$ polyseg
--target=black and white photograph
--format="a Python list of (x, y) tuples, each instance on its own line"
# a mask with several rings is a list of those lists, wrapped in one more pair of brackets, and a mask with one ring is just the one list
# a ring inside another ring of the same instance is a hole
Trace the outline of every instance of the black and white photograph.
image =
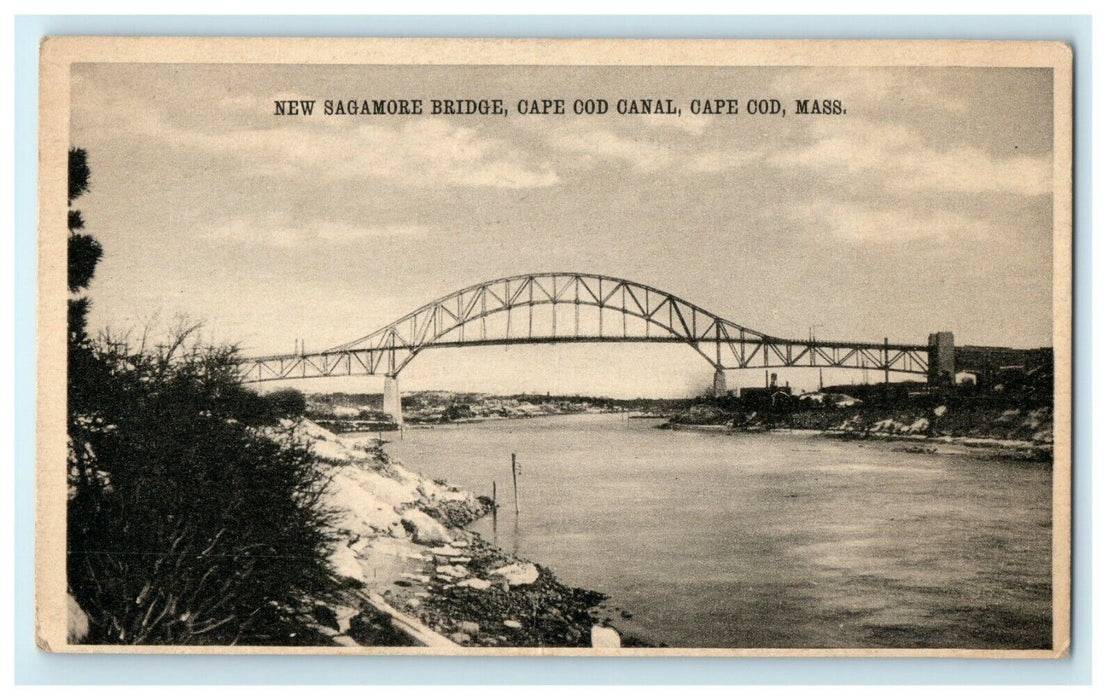
[(1069, 654), (1071, 435), (1071, 48), (1050, 42), (872, 42), (103, 39), (53, 37), (42, 45), (37, 586), (38, 645), (46, 650), (420, 654), (969, 656), (1055, 658)]

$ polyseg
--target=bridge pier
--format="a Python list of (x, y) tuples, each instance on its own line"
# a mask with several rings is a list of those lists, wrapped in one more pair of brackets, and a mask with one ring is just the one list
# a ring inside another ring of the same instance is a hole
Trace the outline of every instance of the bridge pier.
[(727, 394), (726, 378), (724, 370), (721, 368), (716, 368), (714, 375), (712, 389), (714, 397), (721, 397)]
[(947, 331), (929, 334), (928, 345), (928, 383), (939, 386), (949, 386), (955, 384), (956, 368), (954, 333)]
[(384, 383), (382, 412), (391, 417), (400, 429), (403, 427), (403, 416), (401, 402), (401, 394), (399, 388), (399, 382), (397, 376), (385, 376)]

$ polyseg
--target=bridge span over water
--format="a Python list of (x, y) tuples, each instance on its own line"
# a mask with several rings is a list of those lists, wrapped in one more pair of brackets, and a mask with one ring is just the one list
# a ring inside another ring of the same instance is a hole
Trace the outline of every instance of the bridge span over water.
[(932, 383), (952, 383), (955, 376), (954, 343), (950, 332), (932, 333), (925, 345), (782, 338), (762, 333), (723, 318), (668, 292), (625, 279), (601, 275), (563, 272), (547, 272), (506, 277), (477, 284), (441, 297), (358, 339), (323, 351), (268, 355), (246, 359), (241, 366), (243, 382), (256, 382), (337, 376), (374, 375), (384, 376), (384, 410), (401, 423), (401, 403), (398, 374), (422, 351), (436, 348), (565, 343), (668, 343), (689, 345), (714, 368), (713, 388), (718, 395), (726, 392), (725, 370), (800, 367), (862, 369), (925, 376)]

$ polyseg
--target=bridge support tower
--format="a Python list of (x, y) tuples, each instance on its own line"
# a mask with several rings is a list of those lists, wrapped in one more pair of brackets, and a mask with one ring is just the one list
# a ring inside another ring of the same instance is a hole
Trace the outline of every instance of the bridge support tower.
[(712, 389), (714, 397), (721, 397), (727, 394), (726, 378), (724, 370), (721, 368), (716, 368), (714, 375)]
[(954, 334), (948, 331), (942, 331), (928, 335), (928, 380), (929, 384), (940, 386), (950, 386), (955, 384), (956, 366)]
[(399, 382), (397, 376), (391, 376), (389, 375), (384, 378), (384, 385), (382, 411), (393, 419), (400, 429), (403, 425), (403, 417), (401, 401), (401, 394), (399, 388)]

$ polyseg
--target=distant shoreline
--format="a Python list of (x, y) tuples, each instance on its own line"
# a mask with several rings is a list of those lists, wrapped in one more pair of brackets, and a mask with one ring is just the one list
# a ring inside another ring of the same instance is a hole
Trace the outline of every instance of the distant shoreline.
[[(885, 444), (907, 443), (918, 447), (894, 448), (903, 451), (930, 454), (965, 454), (994, 458), (1039, 462), (1052, 460), (1052, 444), (1036, 440), (1011, 439), (982, 436), (934, 436), (873, 431), (844, 430), (836, 428), (797, 428), (759, 425), (735, 426), (717, 422), (705, 423), (683, 423), (671, 421), (676, 415), (665, 414), (633, 413), (627, 416), (628, 420), (663, 420), (658, 428), (675, 431), (732, 434), (770, 433)], [(469, 425), (494, 422), (526, 420), (555, 417), (623, 414), (624, 410), (595, 410), (591, 411), (572, 411), (505, 416), (491, 415), (436, 421), (409, 421), (403, 424), (403, 430), (423, 430), (456, 425)], [(399, 428), (393, 424), (374, 424), (370, 427), (363, 427), (368, 421), (338, 419), (333, 421), (316, 421), (334, 432), (346, 434), (358, 433), (365, 434), (397, 432)], [(344, 424), (361, 426), (350, 429), (343, 429)]]
[(769, 433), (875, 443), (909, 443), (924, 446), (920, 449), (898, 449), (902, 451), (930, 454), (963, 454), (996, 457), (1026, 461), (1052, 461), (1052, 444), (1029, 440), (976, 437), (932, 436), (909, 434), (867, 433), (826, 429), (790, 428), (775, 427), (771, 428), (737, 427), (719, 424), (691, 424), (667, 423), (658, 427), (678, 431), (739, 434), (756, 433)]
[[(499, 421), (524, 420), (560, 416), (589, 415), (611, 415), (625, 413), (622, 409), (609, 410), (569, 411), (548, 412), (524, 415), (497, 415), (477, 416), (444, 420), (424, 420), (416, 418), (404, 418), (403, 429), (428, 429), (433, 427), (463, 424), (472, 424)], [(333, 432), (346, 434), (357, 433), (394, 432), (398, 430), (398, 424), (354, 419), (333, 419), (313, 417), (309, 419)], [(669, 415), (630, 415), (630, 419), (668, 419)]]

